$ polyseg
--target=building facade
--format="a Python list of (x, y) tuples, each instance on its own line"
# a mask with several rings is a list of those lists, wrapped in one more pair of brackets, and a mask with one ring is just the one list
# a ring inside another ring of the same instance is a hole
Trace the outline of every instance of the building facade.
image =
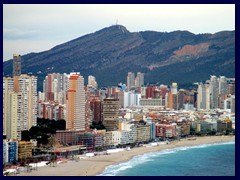
[(106, 98), (108, 99), (104, 99), (103, 104), (103, 109), (102, 107), (103, 113), (102, 111), (103, 117), (103, 125), (105, 126), (107, 131), (119, 130), (118, 129), (118, 125), (119, 121), (118, 117), (119, 111), (119, 101), (118, 99)]
[(134, 73), (130, 72), (128, 72), (127, 81), (127, 90), (130, 91), (131, 89), (135, 87), (135, 77)]
[(3, 117), (4, 125), (3, 129), (7, 136), (7, 139), (21, 139), (21, 131), (25, 130), (29, 130), (32, 126), (36, 125), (37, 113), (37, 77), (33, 76), (24, 75), (20, 75), (13, 78), (3, 78)]
[(85, 129), (85, 103), (85, 97), (84, 82), (84, 78), (79, 74), (81, 73), (71, 73), (69, 79), (69, 88), (67, 94), (67, 104), (66, 108), (67, 112), (66, 119), (66, 129), (69, 130), (80, 130), (84, 131)]

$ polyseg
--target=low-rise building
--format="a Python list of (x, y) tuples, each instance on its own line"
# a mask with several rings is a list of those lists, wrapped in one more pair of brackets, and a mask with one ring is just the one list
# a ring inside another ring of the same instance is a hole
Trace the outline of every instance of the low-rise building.
[(3, 163), (12, 163), (17, 161), (18, 159), (18, 141), (14, 141), (10, 140), (9, 141), (5, 140), (3, 142)]
[(155, 99), (147, 98), (149, 99), (145, 98), (141, 98), (140, 101), (140, 105), (143, 106), (162, 106), (162, 99), (161, 98), (157, 99)]
[(31, 141), (20, 141), (18, 144), (18, 158), (20, 159), (24, 159), (32, 157), (32, 153), (33, 145)]
[(156, 124), (156, 135), (157, 137), (170, 138), (176, 137), (176, 127), (175, 125), (163, 124)]
[(136, 125), (137, 133), (137, 140), (135, 141), (140, 142), (146, 142), (150, 141), (150, 125), (138, 124)]

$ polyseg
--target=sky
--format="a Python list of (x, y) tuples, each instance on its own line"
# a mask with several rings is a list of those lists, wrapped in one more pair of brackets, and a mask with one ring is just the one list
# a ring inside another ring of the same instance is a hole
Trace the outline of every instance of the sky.
[(204, 33), (214, 33), (225, 30), (235, 30), (235, 4), (208, 4), (194, 5), (180, 4), (176, 5), (172, 4), (114, 4), (75, 4), (71, 5), (61, 4), (43, 4), (39, 5), (35, 4), (3, 4), (3, 61), (11, 59), (14, 53), (22, 55), (33, 52), (40, 52), (51, 49), (52, 47), (90, 33), (93, 33), (103, 28), (108, 27), (117, 23), (126, 27), (130, 32), (134, 32), (150, 30), (162, 32), (171, 32), (177, 30), (187, 30), (195, 34)]

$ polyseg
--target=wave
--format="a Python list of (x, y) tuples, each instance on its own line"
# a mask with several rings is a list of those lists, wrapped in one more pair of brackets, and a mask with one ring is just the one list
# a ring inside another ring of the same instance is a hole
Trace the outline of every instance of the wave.
[(142, 155), (137, 155), (135, 156), (131, 159), (125, 162), (113, 165), (107, 166), (104, 171), (100, 174), (97, 176), (114, 176), (118, 174), (118, 173), (127, 169), (130, 169), (140, 164), (149, 163), (147, 162), (154, 161), (154, 157), (157, 157), (162, 156), (167, 154), (171, 154), (175, 153), (179, 151), (185, 151), (191, 149), (201, 148), (205, 148), (211, 146), (226, 145), (231, 144), (235, 144), (235, 141), (231, 141), (229, 142), (224, 142), (216, 143), (206, 144), (191, 146), (185, 146), (177, 147), (172, 149), (168, 149), (162, 150), (155, 152), (146, 153)]

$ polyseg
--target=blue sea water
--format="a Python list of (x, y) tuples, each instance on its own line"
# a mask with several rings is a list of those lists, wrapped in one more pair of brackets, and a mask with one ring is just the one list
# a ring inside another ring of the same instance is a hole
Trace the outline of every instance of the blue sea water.
[(149, 153), (139, 156), (135, 156), (130, 160), (126, 162), (115, 165), (108, 166), (99, 176), (235, 176), (235, 142), (228, 142), (224, 143), (218, 143), (202, 145), (185, 147), (180, 147), (173, 149), (168, 149), (156, 152)]

